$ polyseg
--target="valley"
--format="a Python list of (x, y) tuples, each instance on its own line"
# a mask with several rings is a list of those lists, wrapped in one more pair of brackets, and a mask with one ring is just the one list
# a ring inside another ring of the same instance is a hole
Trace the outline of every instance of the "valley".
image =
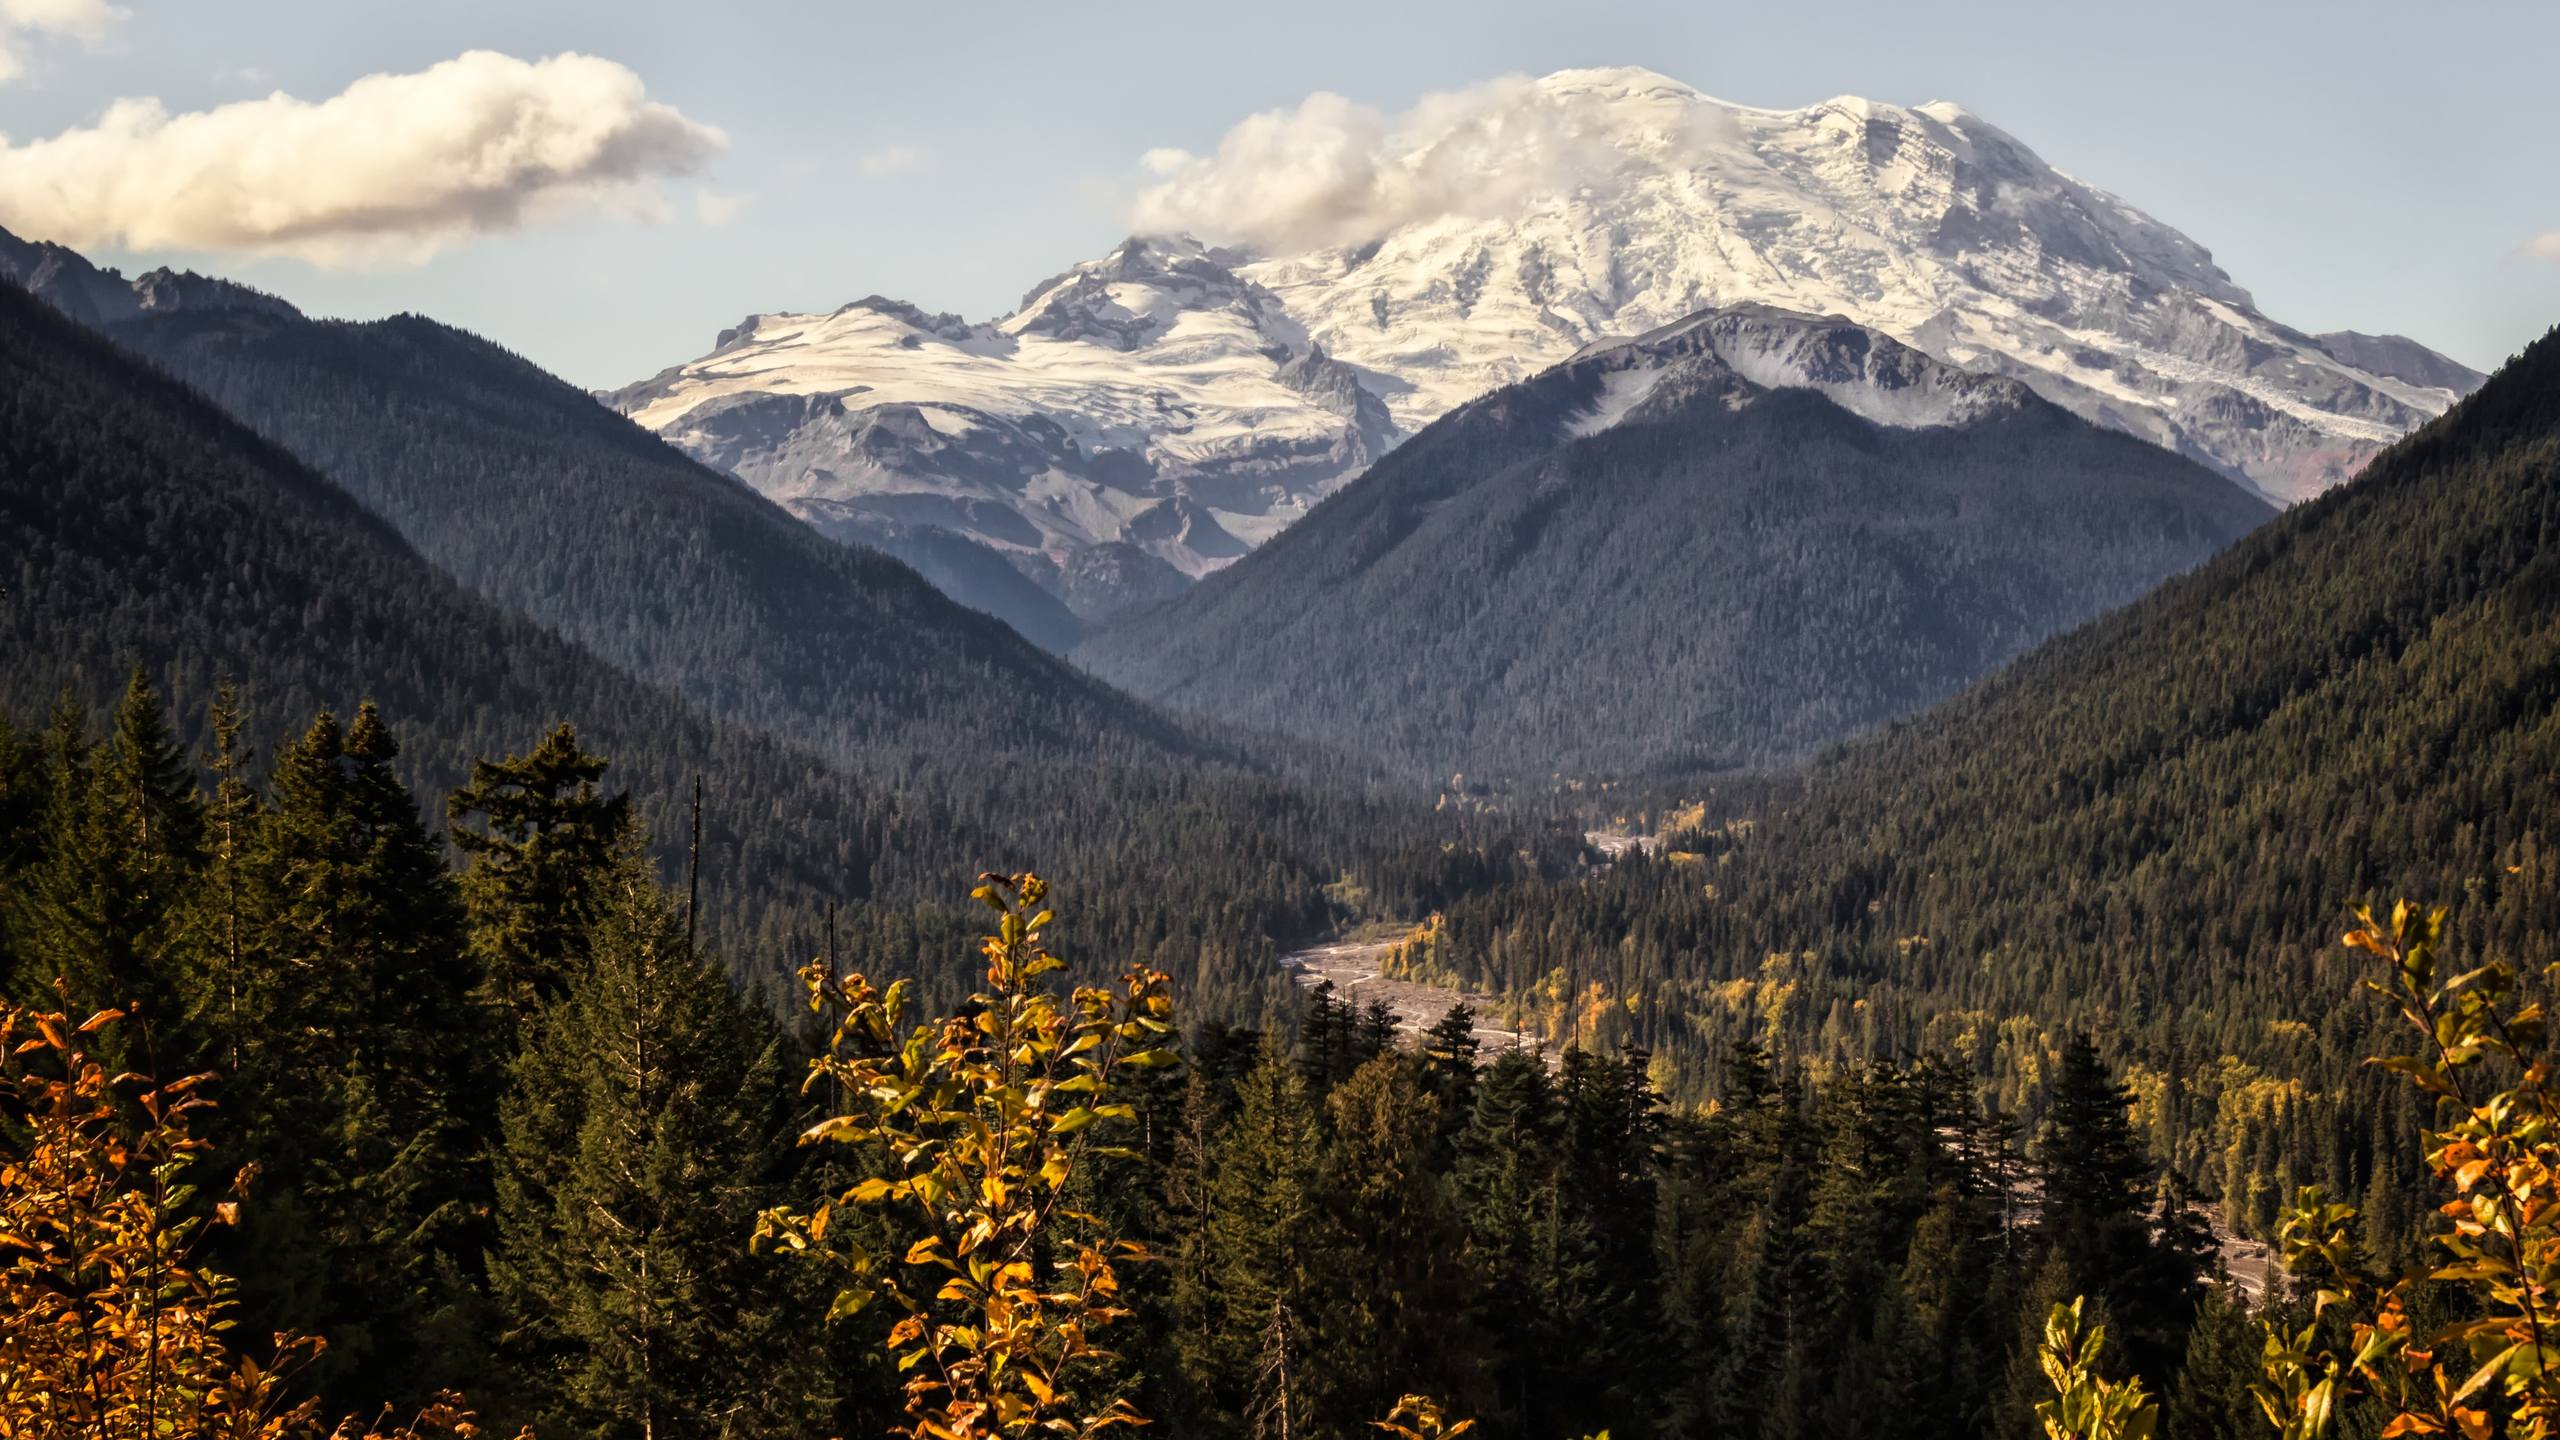
[(0, 1257), (0, 1435), (108, 1440), (1027, 1440), (1150, 1430), (1185, 1440), (2507, 1440), (2560, 1432), (2560, 1350), (2541, 1342), (2560, 1265), (2560, 1080), (2542, 1007), (2560, 965), (2560, 333), (2560, 218), (2504, 177), (2549, 172), (2538, 72), (2560, 20), (2444, 14), (2358, 27), (2170, 8), (2099, 33), (1880, 5), (1632, 18), (1429, 1), (1263, 15), (853, 13), (792, 0), (717, 24), (654, 0), (501, 19), (470, 5), (289, 26), (258, 10), (0, 2)]

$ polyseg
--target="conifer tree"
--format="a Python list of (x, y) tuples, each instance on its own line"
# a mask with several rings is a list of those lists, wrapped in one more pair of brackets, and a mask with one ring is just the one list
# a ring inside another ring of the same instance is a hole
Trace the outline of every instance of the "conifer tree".
[(2244, 1300), (2226, 1284), (2213, 1287), (2199, 1306), (2193, 1330), (2186, 1342), (2184, 1360), (2168, 1390), (2165, 1431), (2170, 1440), (2258, 1440), (2270, 1430), (2250, 1390), (2261, 1378), (2265, 1336), (2251, 1318)]
[(1422, 1082), (1426, 1090), (1462, 1115), (1472, 1107), (1480, 1046), (1474, 1035), (1476, 1016), (1473, 1008), (1462, 1001), (1451, 1006), (1435, 1023), (1424, 1031), (1420, 1053), (1423, 1061)]
[[(41, 749), (0, 714), (0, 897), (22, 895), (28, 870), (42, 855), (42, 822), (45, 804), (44, 774)], [(0, 999), (17, 992), (20, 966), (17, 956), (18, 904), (0, 898)]]
[(1330, 1356), (1329, 1313), (1338, 1242), (1327, 1224), (1319, 1190), (1323, 1180), (1323, 1133), (1306, 1082), (1276, 1047), (1268, 1047), (1241, 1085), (1239, 1110), (1218, 1143), (1207, 1195), (1206, 1242), (1214, 1292), (1199, 1361), (1227, 1413), (1244, 1429), (1277, 1440), (1299, 1440), (1318, 1431), (1342, 1368)]
[(1808, 1176), (1793, 1149), (1781, 1149), (1753, 1199), (1752, 1209), (1742, 1225), (1729, 1271), (1732, 1278), (1724, 1329), (1729, 1339), (1716, 1374), (1715, 1434), (1758, 1435), (1783, 1418), (1778, 1403), (1787, 1392), (1786, 1362), (1803, 1318), (1804, 1300), (1798, 1281), (1805, 1262)]
[(483, 967), (491, 1003), (520, 1022), (532, 1019), (538, 1002), (558, 999), (577, 972), (591, 924), (600, 909), (617, 852), (632, 824), (628, 794), (605, 795), (598, 786), (610, 762), (579, 747), (574, 725), (560, 724), (528, 754), (474, 763), (469, 783), (453, 793), (448, 802), (451, 840), (467, 861), (461, 888), (470, 919), (472, 951)]
[[(2006, 1355), (2004, 1374), (1993, 1403), (1994, 1424), (1990, 1434), (2032, 1436), (2043, 1433), (2036, 1407), (2049, 1401), (2054, 1390), (2040, 1360), (2040, 1351), (2053, 1308), (2071, 1303), (2075, 1294), (2069, 1269), (2059, 1251), (2048, 1249), (2021, 1292), (2014, 1314), (2016, 1326)], [(2103, 1319), (2103, 1306), (2093, 1303), (2092, 1319)]]
[(1901, 1417), (1907, 1435), (1949, 1439), (1986, 1433), (1988, 1425), (1987, 1378), (1997, 1371), (1987, 1363), (1986, 1332), (1993, 1332), (1994, 1248), (1983, 1240), (1991, 1232), (1989, 1207), (1949, 1186), (1942, 1188), (1912, 1229), (1896, 1289), (1905, 1315), (1898, 1327), (1887, 1332), (1895, 1342), (1891, 1364), (1892, 1410)]
[[(1392, 1051), (1370, 1059), (1326, 1099), (1335, 1139), (1325, 1192), (1355, 1250), (1339, 1281), (1333, 1307), (1352, 1342), (1342, 1352), (1357, 1367), (1342, 1384), (1344, 1409), (1358, 1416), (1383, 1414), (1422, 1377), (1431, 1377), (1435, 1394), (1471, 1414), (1487, 1399), (1473, 1370), (1473, 1344), (1459, 1321), (1466, 1295), (1461, 1232), (1443, 1178), (1430, 1168), (1440, 1124), (1439, 1107), (1420, 1083), (1416, 1062)], [(1450, 1317), (1438, 1323), (1414, 1323), (1420, 1317)]]
[(1728, 1158), (1723, 1141), (1730, 1127), (1717, 1117), (1686, 1113), (1666, 1121), (1665, 1149), (1667, 1157), (1654, 1229), (1654, 1251), (1660, 1279), (1662, 1324), (1667, 1376), (1660, 1410), (1666, 1431), (1686, 1435), (1713, 1433), (1716, 1409), (1715, 1372), (1726, 1351), (1723, 1316), (1731, 1281), (1727, 1265), (1732, 1249), (1731, 1191), (1721, 1163)]
[(2130, 1092), (2108, 1072), (2088, 1034), (2076, 1033), (2067, 1040), (2052, 1090), (2037, 1162), (2041, 1189), (2039, 1231), (2066, 1271), (2066, 1293), (2101, 1298), (2130, 1364), (2157, 1375), (2172, 1371), (2193, 1310), (2209, 1240), (2200, 1238), (2180, 1185), (2164, 1204), (2152, 1181), (2158, 1172), (2134, 1130), (2129, 1116)]
[[(277, 757), (270, 804), (240, 849), (236, 878), (240, 952), (192, 968), (190, 1005), (213, 1053), (234, 1059), (224, 1119), (242, 1157), (276, 1180), (243, 1233), (250, 1310), (268, 1323), (336, 1335), (327, 1366), (335, 1385), (404, 1396), (458, 1358), (460, 1267), (467, 1263), (468, 1212), (480, 1193), (471, 1158), (487, 1138), (470, 1131), (474, 982), (452, 878), (413, 801), (393, 772), (398, 743), (369, 703), (346, 730), (327, 711)], [(199, 935), (207, 950), (223, 937)]]
[(51, 1001), (57, 977), (67, 987), (61, 1000), (85, 1012), (138, 1001), (147, 1017), (176, 1016), (171, 973), (183, 898), (197, 868), (202, 827), (201, 798), (148, 675), (136, 668), (116, 709), (106, 741), (93, 747), (68, 701), (59, 709), (48, 745), (43, 858), (29, 868), (12, 923), (20, 956), (15, 988), (28, 1001)]
[(1160, 1175), (1161, 1204), (1169, 1237), (1162, 1249), (1170, 1333), (1165, 1339), (1169, 1362), (1146, 1377), (1156, 1401), (1144, 1411), (1160, 1423), (1204, 1429), (1214, 1423), (1215, 1400), (1203, 1391), (1202, 1364), (1212, 1354), (1223, 1315), (1218, 1301), (1216, 1259), (1209, 1230), (1220, 1137), (1227, 1118), (1221, 1099), (1222, 1087), (1195, 1064), (1188, 1072), (1167, 1162)]
[(1341, 997), (1331, 979), (1321, 981), (1309, 992), (1306, 1014), (1299, 1028), (1298, 1063), (1308, 1084), (1319, 1096), (1348, 1075), (1356, 1065), (1359, 1043), (1357, 1014), (1351, 1002)]
[(498, 1193), (499, 1246), (490, 1268), (510, 1350), (525, 1360), (532, 1402), (546, 1429), (610, 1437), (680, 1437), (782, 1433), (813, 1424), (793, 1386), (773, 1383), (786, 1367), (776, 1277), (746, 1246), (771, 1189), (764, 1181), (779, 1144), (780, 1054), (741, 1007), (726, 980), (688, 949), (682, 922), (629, 842), (611, 868), (583, 961), (560, 998), (543, 1008), (502, 1110), (505, 1132)]
[(1393, 1008), (1383, 1000), (1372, 1000), (1362, 1012), (1356, 1032), (1354, 1051), (1359, 1064), (1394, 1047), (1398, 1024)]
[(1557, 1378), (1585, 1338), (1572, 1332), (1593, 1302), (1596, 1279), (1592, 1242), (1581, 1207), (1567, 1203), (1561, 1188), (1564, 1115), (1546, 1068), (1537, 1055), (1516, 1049), (1503, 1053), (1483, 1074), (1468, 1127), (1460, 1137), (1453, 1181), (1463, 1212), (1478, 1304), (1477, 1316), (1512, 1428), (1527, 1434), (1559, 1429), (1553, 1418), (1570, 1402)]
[(1454, 1155), (1454, 1144), (1472, 1112), (1478, 1078), (1480, 1046), (1474, 1035), (1475, 1015), (1471, 1007), (1462, 1002), (1452, 1005), (1422, 1036), (1419, 1052), (1420, 1064), (1419, 1084), (1438, 1106), (1439, 1118), (1433, 1146), (1434, 1169), (1446, 1174)]
[(1578, 1431), (1625, 1429), (1651, 1407), (1658, 1348), (1646, 1343), (1658, 1311), (1658, 1279), (1651, 1251), (1662, 1114), (1647, 1076), (1646, 1054), (1637, 1048), (1607, 1057), (1578, 1047), (1567, 1050), (1557, 1087), (1562, 1139), (1554, 1191), (1568, 1248), (1555, 1261), (1566, 1270), (1588, 1269), (1588, 1283), (1560, 1288), (1557, 1321), (1564, 1348), (1556, 1357), (1570, 1370), (1595, 1379), (1574, 1391), (1589, 1407), (1560, 1412), (1562, 1423)]
[(2090, 1290), (2144, 1250), (2141, 1211), (2154, 1171), (2127, 1118), (2131, 1094), (2108, 1073), (2089, 1035), (2077, 1032), (2067, 1040), (2048, 1102), (2047, 1119), (2038, 1154), (2043, 1237), (2059, 1251), (2074, 1291)]
[(214, 741), (210, 767), (214, 783), (206, 818), (206, 867), (197, 895), (193, 953), (184, 979), (191, 1033), (198, 1038), (202, 1063), (225, 1073), (237, 1073), (241, 1059), (238, 1047), (248, 1028), (241, 1001), (249, 942), (243, 886), (248, 848), (264, 808), (263, 797), (247, 773), (251, 755), (240, 737), (246, 722), (235, 689), (224, 683), (207, 714)]

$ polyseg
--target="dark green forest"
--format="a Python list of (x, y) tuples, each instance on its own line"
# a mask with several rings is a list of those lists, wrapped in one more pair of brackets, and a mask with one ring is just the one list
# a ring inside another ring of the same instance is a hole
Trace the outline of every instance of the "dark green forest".
[[(873, 1434), (895, 1421), (895, 1384), (878, 1355), (888, 1313), (825, 1321), (824, 1274), (745, 1243), (765, 1208), (822, 1192), (873, 1161), (793, 1146), (829, 1095), (799, 1090), (817, 1037), (747, 1001), (695, 947), (690, 902), (658, 884), (610, 768), (562, 730), (531, 753), (481, 764), (436, 826), (397, 777), (397, 729), (376, 708), (316, 716), (256, 781), (227, 742), (200, 777), (147, 684), (134, 682), (103, 735), (66, 716), (40, 736), (0, 731), (6, 991), (27, 1005), (130, 1010), (117, 1064), (215, 1075), (211, 1164), (241, 1176), (211, 1255), (240, 1281), (241, 1334), (320, 1333), (332, 1344), (305, 1376), (336, 1412), (416, 1405), (437, 1386), (460, 1385), (490, 1421), (596, 1436)], [(1713, 1108), (1668, 1108), (1640, 1051), (1478, 1055), (1463, 1008), (1416, 1042), (1399, 1042), (1391, 1016), (1318, 993), (1292, 1040), (1207, 1022), (1141, 1088), (1076, 1201), (1147, 1246), (1101, 1387), (1183, 1434), (1226, 1435), (1360, 1436), (1405, 1393), (1432, 1393), (1494, 1435), (1964, 1436), (2018, 1428), (2042, 1394), (2031, 1322), (2063, 1294), (2100, 1296), (2136, 1364), (2206, 1414), (2230, 1412), (2246, 1346), (2205, 1289), (2209, 1239), (2174, 1187), (2164, 1202), (2122, 1092), (2086, 1038), (2064, 1044), (2032, 1160), (2015, 1119), (1981, 1107), (1965, 1068), (1945, 1059), (1853, 1066), (1817, 1083), (1785, 1077), (1749, 1044), (1729, 1055)], [(895, 1254), (914, 1239), (890, 1226), (863, 1243)]]
[[(1946, 697), (2052, 633), (2095, 616), (2203, 560), (2269, 517), (2268, 508), (2197, 464), (2082, 421), (2019, 391), (2011, 405), (1959, 426), (1904, 428), (1870, 423), (1811, 390), (1766, 390), (1739, 377), (1714, 355), (1668, 352), (1671, 377), (1613, 427), (1577, 439), (1571, 424), (1596, 403), (1621, 353), (1566, 364), (1445, 415), (1271, 541), (1180, 597), (1106, 625), (1076, 651), (1103, 677), (1168, 704), (1381, 757), (1420, 773), (1487, 772), (1534, 781), (1709, 771), (1776, 764)], [(1863, 345), (1893, 342), (1842, 326)]]
[(2032, 1112), (2060, 1035), (2086, 1026), (2133, 1079), (2151, 1147), (2257, 1234), (2299, 1182), (2373, 1200), (2374, 1243), (2401, 1254), (2425, 1214), (2410, 1197), (2420, 1109), (2367, 1066), (2378, 1012), (2333, 951), (2347, 901), (2404, 894), (2454, 906), (2460, 952), (2507, 957), (2530, 975), (2559, 957), (2560, 875), (2545, 828), (2560, 796), (2560, 335), (2541, 340), (2450, 414), (2382, 455), (2354, 483), (2291, 511), (2187, 578), (2035, 652), (1961, 698), (1830, 753), (1799, 774), (1715, 786), (1660, 802), (1649, 818), (1672, 830), (1660, 855), (1630, 857), (1594, 880), (1495, 886), (1451, 906), (1405, 961), (1503, 995), (1541, 1032), (1651, 1049), (1672, 1094), (1705, 1095), (1734, 1044), (1768, 1042), (1816, 1074), (1886, 1056), (1951, 1053), (2001, 1106)]

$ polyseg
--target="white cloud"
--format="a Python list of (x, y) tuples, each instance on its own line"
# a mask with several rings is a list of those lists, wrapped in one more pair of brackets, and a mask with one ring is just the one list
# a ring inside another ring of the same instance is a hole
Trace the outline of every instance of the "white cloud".
[(0, 19), (13, 27), (50, 30), (95, 38), (123, 13), (101, 0), (0, 0)]
[(64, 35), (94, 44), (125, 12), (101, 0), (0, 0), (0, 81), (10, 80), (23, 73), (24, 63), (18, 44), (22, 36), (43, 34)]
[(929, 158), (927, 152), (914, 146), (900, 144), (887, 146), (861, 155), (856, 162), (857, 170), (866, 177), (879, 178), (914, 173), (923, 170)]
[(2528, 239), (2521, 248), (2525, 254), (2560, 264), (2560, 229), (2540, 233)]
[(416, 263), (461, 239), (591, 210), (661, 219), (667, 206), (651, 182), (693, 171), (726, 144), (725, 135), (647, 97), (639, 76), (611, 61), (571, 53), (532, 62), (476, 50), (416, 73), (370, 75), (316, 104), (281, 94), (173, 116), (155, 99), (116, 100), (93, 126), (18, 146), (0, 140), (0, 226), (78, 247), (169, 248), (294, 255), (331, 266)]
[(750, 202), (752, 196), (723, 194), (705, 188), (695, 191), (695, 208), (698, 221), (708, 227), (723, 227), (734, 221)]
[[(1490, 217), (1514, 212), (1529, 198), (1635, 174), (1644, 151), (1700, 119), (1671, 94), (1652, 116), (1626, 106), (1602, 106), (1524, 77), (1510, 76), (1427, 97), (1396, 115), (1322, 91), (1293, 108), (1257, 113), (1232, 128), (1209, 156), (1164, 149), (1147, 151), (1139, 164), (1157, 182), (1143, 189), (1131, 209), (1132, 227), (1143, 233), (1187, 232), (1273, 252), (1360, 243), (1404, 224), (1444, 216)], [(1628, 127), (1639, 120), (1657, 127), (1641, 133)]]

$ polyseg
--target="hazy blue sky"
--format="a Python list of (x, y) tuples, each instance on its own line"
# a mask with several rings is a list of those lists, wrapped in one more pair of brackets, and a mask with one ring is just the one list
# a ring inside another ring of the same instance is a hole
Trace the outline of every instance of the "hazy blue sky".
[[(0, 130), (18, 150), (99, 123), (113, 100), (149, 96), (178, 116), (274, 93), (321, 102), (369, 73), (409, 74), (475, 49), (533, 61), (569, 50), (619, 63), (681, 119), (615, 99), (631, 128), (597, 164), (635, 169), (665, 203), (661, 217), (540, 200), (519, 215), (459, 178), (452, 199), (495, 230), (401, 253), (334, 253), (327, 239), (291, 242), (337, 266), (210, 245), (137, 251), (91, 242), (100, 259), (130, 268), (169, 262), (235, 274), (329, 315), (422, 311), (484, 333), (587, 385), (615, 385), (701, 353), (717, 331), (750, 311), (826, 307), (875, 291), (981, 319), (1010, 309), (1032, 283), (1115, 242), (1148, 148), (1207, 150), (1234, 121), (1326, 89), (1387, 108), (1493, 76), (1589, 65), (1646, 65), (1728, 100), (1787, 108), (1845, 92), (1907, 103), (1950, 98), (2203, 242), (2272, 317), (2306, 328), (2405, 332), (2485, 369), (2560, 318), (2560, 6), (2541, 0), (2494, 3), (1888, 3), (1360, 3), (1028, 5), (512, 0), (126, 1), (0, 0)], [(146, 206), (190, 237), (204, 234), (203, 196), (135, 196), (105, 180), (93, 136), (0, 160), (0, 178), (80, 193), (89, 214)], [(419, 99), (385, 90), (370, 103), (303, 117), (342, 146), (406, 124)], [(339, 183), (323, 142), (230, 163), (332, 172), (289, 177), (313, 188)], [(179, 120), (152, 145), (219, 146), (258, 130)], [(496, 74), (453, 77), (471, 95), (515, 82)]]

